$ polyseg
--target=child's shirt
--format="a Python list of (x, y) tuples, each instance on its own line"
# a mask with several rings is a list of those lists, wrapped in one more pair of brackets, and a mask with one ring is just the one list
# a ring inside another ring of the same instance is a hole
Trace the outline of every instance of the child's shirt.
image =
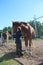
[(16, 43), (20, 43), (21, 41), (21, 39), (20, 39), (22, 35), (21, 31), (17, 31), (15, 35), (14, 34), (15, 40)]

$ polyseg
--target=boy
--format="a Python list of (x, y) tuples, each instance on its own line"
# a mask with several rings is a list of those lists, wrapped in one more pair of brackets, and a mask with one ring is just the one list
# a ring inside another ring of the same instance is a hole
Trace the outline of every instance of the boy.
[(16, 54), (20, 56), (22, 56), (22, 50), (21, 39), (20, 39), (22, 35), (21, 30), (20, 26), (19, 28), (18, 26), (17, 31), (15, 35), (15, 39), (16, 47)]

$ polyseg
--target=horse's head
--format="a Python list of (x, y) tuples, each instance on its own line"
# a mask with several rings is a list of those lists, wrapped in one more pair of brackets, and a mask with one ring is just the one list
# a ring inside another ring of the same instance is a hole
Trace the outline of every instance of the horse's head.
[(27, 30), (26, 29), (27, 23), (25, 22), (21, 22), (15, 21), (17, 22), (13, 22), (13, 33), (15, 33), (16, 32), (18, 27), (20, 26), (23, 31)]
[(18, 27), (20, 23), (17, 21), (15, 22), (13, 22), (13, 32), (16, 32)]

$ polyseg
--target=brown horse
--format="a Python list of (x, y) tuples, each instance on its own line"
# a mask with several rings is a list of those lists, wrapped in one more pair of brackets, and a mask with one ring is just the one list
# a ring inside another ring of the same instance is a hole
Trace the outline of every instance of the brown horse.
[(11, 34), (7, 31), (2, 33), (3, 41), (4, 43), (7, 39), (7, 38), (11, 37)]
[(31, 50), (32, 41), (33, 35), (34, 37), (35, 32), (33, 28), (29, 23), (21, 22), (13, 22), (13, 32), (16, 32), (18, 27), (19, 26), (20, 26), (23, 33), (24, 41), (25, 41), (26, 51), (28, 48), (28, 39), (29, 41), (29, 49)]

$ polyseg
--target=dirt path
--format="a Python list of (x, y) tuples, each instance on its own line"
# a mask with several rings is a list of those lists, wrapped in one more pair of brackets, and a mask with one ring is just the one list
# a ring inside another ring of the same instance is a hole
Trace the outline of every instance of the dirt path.
[(30, 57), (29, 52), (28, 50), (28, 55), (24, 55), (24, 57), (18, 58), (17, 59), (25, 65), (43, 65), (43, 40), (35, 40), (33, 41), (34, 45), (34, 48), (32, 48), (32, 55)]
[[(28, 53), (23, 55), (23, 56), (19, 58), (15, 57), (15, 59), (22, 63), (24, 65), (43, 65), (43, 39), (41, 40), (33, 40), (34, 46), (34, 48), (32, 48), (32, 55), (30, 57), (29, 52), (28, 50)], [(0, 54), (4, 54), (16, 51), (16, 46), (14, 42), (13, 43), (9, 43), (7, 47), (5, 46), (0, 46)], [(24, 42), (22, 42), (22, 48), (24, 51), (25, 47)]]

